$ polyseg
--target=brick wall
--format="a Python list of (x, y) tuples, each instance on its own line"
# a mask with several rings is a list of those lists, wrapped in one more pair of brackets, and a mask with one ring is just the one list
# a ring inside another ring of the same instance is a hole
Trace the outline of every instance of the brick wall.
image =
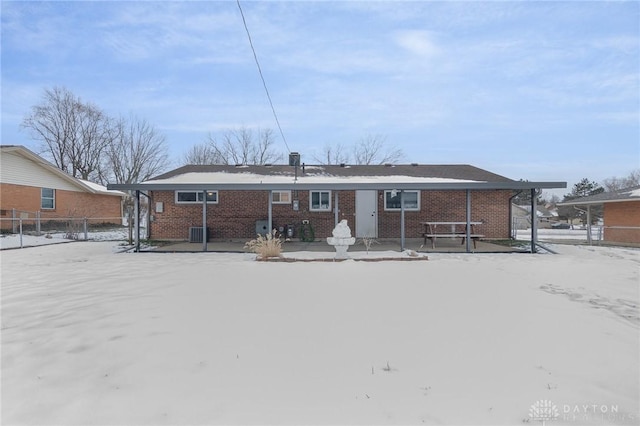
[[(640, 201), (630, 201), (626, 202), (604, 203), (604, 240), (609, 242), (630, 243), (640, 243)], [(637, 227), (638, 229), (633, 229), (623, 228), (617, 229), (614, 227)]]
[[(417, 237), (422, 231), (421, 221), (440, 221), (445, 222), (454, 221), (461, 222), (466, 221), (466, 191), (422, 191), (420, 198), (420, 211), (405, 211), (405, 237)], [(501, 239), (509, 239), (509, 200), (512, 191), (471, 191), (471, 222), (485, 222), (475, 227), (474, 232), (484, 234), (486, 238)], [(378, 204), (379, 218), (379, 238), (398, 238), (400, 234), (400, 211), (384, 211), (383, 191), (380, 191)]]
[[(268, 219), (268, 191), (219, 191), (217, 204), (207, 204), (207, 225), (210, 229), (210, 239), (246, 239), (256, 237), (255, 221)], [(309, 210), (309, 191), (292, 191), (292, 198), (299, 201), (299, 211), (294, 211), (291, 204), (272, 204), (273, 227), (277, 228), (291, 224), (295, 225), (295, 237), (299, 237), (301, 221), (309, 220), (317, 239), (330, 236), (334, 226), (334, 201), (336, 192), (339, 197), (339, 220), (346, 219), (354, 234), (356, 225), (355, 192), (349, 191), (331, 191), (332, 212), (317, 212)], [(175, 204), (174, 191), (153, 191), (152, 196), (152, 209), (151, 238), (173, 240), (188, 240), (189, 227), (202, 227), (202, 204)], [(423, 191), (421, 195), (421, 210), (417, 212), (405, 212), (406, 237), (418, 237), (421, 231), (420, 221), (466, 221), (466, 191)], [(488, 238), (509, 238), (509, 199), (512, 191), (473, 191), (472, 196), (472, 221), (484, 221), (483, 225), (477, 227), (475, 231), (484, 234)], [(378, 191), (378, 226), (380, 238), (400, 238), (400, 211), (384, 211), (384, 191)], [(154, 208), (157, 202), (163, 202), (163, 212), (156, 212)]]
[[(12, 209), (29, 213), (29, 218), (35, 217), (35, 212), (40, 211), (42, 219), (61, 217), (79, 217), (98, 218), (90, 222), (97, 223), (107, 222), (112, 223), (121, 223), (121, 197), (55, 189), (55, 209), (41, 209), (41, 188), (3, 183), (0, 186), (0, 207), (2, 219), (11, 219)], [(11, 227), (10, 221), (2, 220), (2, 228)]]

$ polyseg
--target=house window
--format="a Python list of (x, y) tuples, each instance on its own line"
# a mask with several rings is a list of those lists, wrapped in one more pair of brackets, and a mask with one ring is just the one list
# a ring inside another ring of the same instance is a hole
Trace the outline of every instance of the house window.
[(310, 211), (329, 211), (331, 208), (331, 191), (310, 191)]
[[(420, 195), (419, 191), (404, 191), (403, 195), (404, 203), (404, 209), (407, 211), (419, 211), (420, 201)], [(401, 210), (400, 197), (401, 199), (401, 191), (385, 191), (385, 210), (390, 211), (397, 211)]]
[(272, 194), (272, 202), (275, 204), (290, 204), (291, 202), (291, 191), (273, 191)]
[[(175, 200), (176, 204), (188, 204), (203, 203), (203, 191), (175, 191)], [(206, 193), (207, 194), (206, 198), (208, 204), (218, 204), (218, 191), (211, 190), (207, 190)]]
[(44, 209), (55, 209), (55, 190), (50, 188), (42, 188), (41, 191), (41, 208)]

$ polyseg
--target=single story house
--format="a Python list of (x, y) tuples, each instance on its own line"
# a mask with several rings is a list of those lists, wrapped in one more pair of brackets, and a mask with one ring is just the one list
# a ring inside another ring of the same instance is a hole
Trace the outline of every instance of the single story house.
[[(522, 205), (512, 204), (512, 224), (513, 229), (527, 229), (531, 227), (531, 205)], [(539, 228), (550, 228), (552, 223), (557, 222), (559, 218), (557, 210), (549, 205), (536, 205), (536, 215)]]
[(278, 165), (251, 166), (245, 165), (187, 165), (138, 184), (110, 185), (109, 188), (133, 190), (150, 198), (150, 238), (168, 240), (190, 240), (195, 228), (201, 228), (201, 234), (208, 233), (203, 243), (209, 238), (224, 239), (249, 239), (273, 229), (286, 230), (292, 238), (309, 239), (323, 239), (331, 235), (333, 229), (339, 221), (346, 219), (356, 237), (391, 238), (419, 237), (423, 232), (423, 222), (479, 222), (476, 231), (489, 239), (507, 239), (510, 235), (510, 205), (514, 190), (566, 187), (566, 182), (528, 182), (516, 181), (470, 165), (307, 165), (300, 166)]
[[(617, 243), (637, 245), (640, 244), (640, 186), (637, 186), (615, 191), (604, 192), (594, 195), (580, 198), (565, 202), (558, 203), (559, 206), (575, 206), (587, 210), (587, 223), (591, 223), (591, 208), (594, 206), (603, 206), (603, 216), (604, 232), (603, 241), (613, 243)], [(588, 239), (591, 240), (590, 234)]]
[(36, 220), (52, 220), (67, 218), (89, 218), (91, 223), (113, 223), (122, 224), (122, 207), (125, 194), (119, 191), (109, 190), (105, 187), (91, 182), (72, 177), (41, 157), (24, 147), (15, 145), (0, 145), (0, 224), (3, 229), (15, 229), (16, 222), (21, 218), (26, 225), (33, 225)]

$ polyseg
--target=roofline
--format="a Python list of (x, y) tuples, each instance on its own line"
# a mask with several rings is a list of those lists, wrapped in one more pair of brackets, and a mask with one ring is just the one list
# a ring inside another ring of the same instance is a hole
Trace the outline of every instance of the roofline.
[(71, 184), (84, 190), (89, 193), (122, 197), (127, 194), (118, 194), (101, 191), (96, 190), (83, 182), (79, 179), (72, 176), (66, 173), (53, 164), (27, 148), (21, 145), (0, 145), (0, 149), (9, 152), (15, 152), (34, 162), (44, 168)]
[(640, 197), (633, 197), (635, 198), (617, 199), (606, 200), (584, 201), (581, 202), (577, 200), (575, 201), (562, 202), (555, 204), (558, 206), (565, 206), (588, 205), (598, 205), (608, 203), (630, 202), (633, 201), (640, 201)]
[(144, 183), (122, 184), (108, 184), (107, 188), (111, 190), (170, 191), (181, 190), (200, 190), (204, 191), (213, 189), (220, 190), (324, 190), (513, 190), (538, 189), (567, 188), (567, 182), (530, 182), (512, 181), (507, 182), (410, 182), (402, 183), (398, 182), (352, 183), (343, 182), (337, 183), (227, 183)]

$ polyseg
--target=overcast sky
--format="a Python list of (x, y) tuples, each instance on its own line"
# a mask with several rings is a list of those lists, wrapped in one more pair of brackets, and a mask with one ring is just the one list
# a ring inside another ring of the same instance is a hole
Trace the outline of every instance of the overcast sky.
[(384, 135), (389, 146), (403, 149), (406, 162), (437, 164), (471, 164), (514, 179), (568, 181), (570, 186), (584, 176), (597, 181), (614, 176), (622, 177), (640, 166), (640, 12), (639, 1), (539, 2), (257, 2), (241, 1), (246, 20), (289, 149), (280, 136), (254, 60), (236, 1), (146, 2), (16, 2), (2, 1), (2, 143), (38, 148), (19, 124), (32, 106), (40, 102), (44, 88), (63, 86), (115, 116), (132, 114), (150, 121), (165, 135), (176, 159), (208, 136), (242, 126), (275, 130), (278, 152), (298, 151), (309, 165), (327, 143), (350, 145), (367, 135)]

